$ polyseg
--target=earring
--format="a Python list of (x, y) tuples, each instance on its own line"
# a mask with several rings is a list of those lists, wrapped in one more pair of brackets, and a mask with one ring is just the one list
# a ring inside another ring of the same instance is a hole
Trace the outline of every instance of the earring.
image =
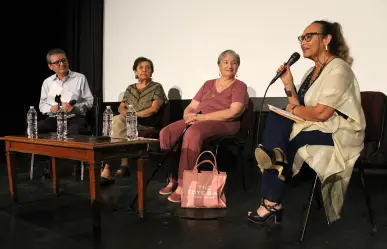
[(325, 51), (328, 51), (328, 45), (325, 45)]
[(238, 78), (238, 74), (236, 74), (236, 78)]
[(221, 73), (219, 71), (219, 76), (221, 76)]

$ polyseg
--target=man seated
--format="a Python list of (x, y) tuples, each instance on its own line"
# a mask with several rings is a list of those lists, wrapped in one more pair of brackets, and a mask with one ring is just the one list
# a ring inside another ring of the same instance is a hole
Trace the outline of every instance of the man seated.
[[(61, 97), (62, 106), (67, 113), (67, 135), (76, 135), (86, 131), (87, 127), (86, 112), (93, 107), (93, 96), (91, 92), (85, 75), (69, 70), (69, 62), (64, 51), (60, 49), (52, 49), (47, 54), (46, 59), (49, 67), (55, 74), (45, 79), (42, 86), (39, 107), (40, 112), (48, 117), (38, 122), (38, 132), (41, 134), (53, 132), (57, 132), (57, 123), (56, 114), (60, 108), (55, 101), (55, 97), (60, 95)], [(73, 175), (79, 167), (75, 166)]]
[[(53, 49), (48, 52), (46, 59), (47, 59), (48, 66), (55, 74), (45, 79), (42, 86), (39, 106), (39, 110), (45, 115), (47, 115), (46, 118), (38, 122), (38, 132), (43, 133), (56, 132), (57, 126), (56, 114), (59, 108), (58, 104), (55, 101), (55, 96), (60, 94), (63, 107), (68, 114), (67, 117), (67, 135), (74, 135), (79, 134), (87, 127), (87, 123), (85, 115), (88, 110), (92, 108), (93, 102), (93, 96), (90, 90), (86, 77), (82, 74), (69, 70), (69, 63), (67, 58), (65, 52), (59, 49)], [(72, 105), (73, 101), (76, 103)]]

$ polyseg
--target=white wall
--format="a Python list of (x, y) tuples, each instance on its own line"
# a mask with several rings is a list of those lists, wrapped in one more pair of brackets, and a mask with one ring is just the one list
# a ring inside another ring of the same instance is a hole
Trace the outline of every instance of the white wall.
[[(103, 81), (104, 101), (120, 101), (123, 93), (128, 85), (136, 82), (132, 68), (134, 60), (140, 56), (149, 57), (153, 62), (156, 69), (152, 79), (163, 84), (166, 94), (172, 88), (178, 88), (183, 99), (191, 99), (206, 80), (218, 77), (217, 57), (224, 49), (232, 49), (241, 55), (241, 64), (237, 77), (248, 85), (250, 97), (262, 97), (267, 85), (274, 75), (278, 66), (287, 60), (292, 53), (297, 51), (302, 54), (297, 38), (308, 24), (315, 20), (324, 19), (341, 23), (354, 60), (353, 69), (359, 81), (361, 90), (381, 91), (387, 94), (387, 80), (383, 73), (387, 70), (387, 0), (356, 1), (352, 0), (327, 0), (321, 1), (299, 0), (278, 0), (274, 1), (244, 0), (105, 0)], [(309, 60), (301, 58), (292, 68), (295, 81), (299, 82), (304, 73), (313, 63)], [(270, 88), (267, 96), (273, 97), (284, 96), (283, 86), (279, 81)]]

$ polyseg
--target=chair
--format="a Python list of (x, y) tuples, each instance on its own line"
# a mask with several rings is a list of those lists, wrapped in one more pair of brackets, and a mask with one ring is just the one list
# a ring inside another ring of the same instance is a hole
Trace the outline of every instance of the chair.
[(248, 107), (247, 108), (242, 115), (240, 121), (240, 130), (237, 135), (230, 136), (218, 137), (210, 138), (203, 142), (205, 147), (215, 148), (215, 151), (213, 151), (216, 157), (218, 156), (218, 151), (221, 146), (226, 145), (236, 146), (238, 153), (237, 155), (238, 159), (237, 169), (241, 172), (242, 184), (244, 190), (246, 191), (245, 169), (241, 169), (249, 164), (243, 163), (243, 158), (247, 138), (252, 134), (253, 116), (254, 107), (251, 99), (249, 99)]
[(154, 138), (158, 138), (160, 133), (161, 129), (168, 125), (170, 120), (170, 102), (168, 101), (166, 101), (160, 109), (158, 113), (155, 115), (159, 116), (157, 117), (159, 120), (158, 122), (159, 124), (151, 130), (139, 131), (138, 135), (141, 137)]
[[(367, 92), (361, 92), (361, 97), (362, 107), (365, 115), (366, 121), (365, 139), (364, 141), (365, 147), (361, 155), (355, 165), (359, 172), (359, 177), (367, 207), (369, 216), (369, 220), (372, 226), (374, 232), (376, 232), (376, 225), (375, 227), (373, 212), (371, 207), (370, 198), (364, 176), (364, 165), (372, 164), (372, 158), (379, 154), (383, 139), (384, 129), (386, 125), (387, 97), (383, 93), (379, 92), (365, 91)], [(309, 198), (309, 203), (301, 233), (300, 242), (304, 241), (304, 235), (305, 235), (314, 195), (315, 195), (318, 205), (320, 206), (319, 194), (320, 194), (315, 185), (319, 185), (318, 176), (316, 175), (311, 191), (311, 194)], [(372, 145), (376, 144), (372, 150), (373, 151), (368, 151), (368, 145)]]

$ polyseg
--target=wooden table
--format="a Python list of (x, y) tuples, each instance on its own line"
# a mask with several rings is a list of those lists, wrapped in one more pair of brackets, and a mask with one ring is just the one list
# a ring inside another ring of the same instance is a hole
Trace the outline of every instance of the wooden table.
[(137, 157), (138, 199), (138, 209), (140, 218), (144, 216), (144, 182), (145, 178), (144, 169), (147, 163), (147, 155), (146, 151), (149, 143), (158, 143), (157, 139), (145, 139), (130, 141), (123, 139), (116, 139), (104, 140), (89, 136), (77, 136), (64, 140), (56, 140), (56, 138), (42, 135), (38, 138), (28, 138), (24, 136), (10, 136), (0, 137), (0, 140), (5, 140), (6, 150), (6, 158), (8, 171), (9, 187), (11, 197), (16, 204), (18, 202), (16, 168), (11, 163), (15, 152), (43, 155), (51, 157), (53, 191), (55, 195), (59, 195), (59, 186), (56, 173), (56, 158), (64, 158), (88, 162), (90, 167), (89, 173), (90, 181), (90, 195), (93, 215), (93, 224), (94, 232), (100, 234), (101, 226), (100, 207), (101, 203), (100, 190), (100, 177), (102, 162), (110, 158), (134, 156)]

